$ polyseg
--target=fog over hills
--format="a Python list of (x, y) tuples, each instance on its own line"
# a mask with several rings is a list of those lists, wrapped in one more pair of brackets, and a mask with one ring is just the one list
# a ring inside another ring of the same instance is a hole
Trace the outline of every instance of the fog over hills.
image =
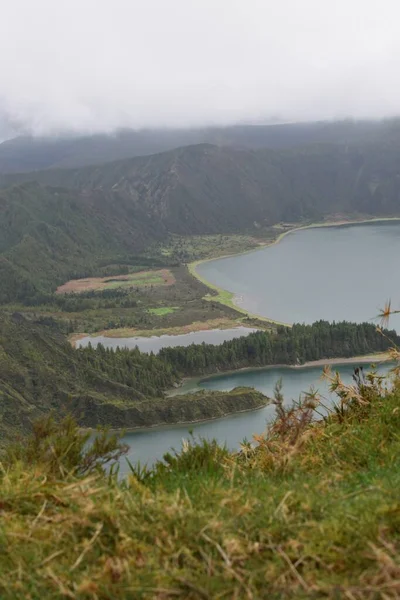
[(357, 121), (353, 120), (267, 125), (238, 125), (234, 126), (192, 129), (158, 129), (136, 130), (126, 129), (117, 131), (113, 134), (99, 134), (88, 136), (79, 136), (73, 135), (61, 137), (55, 136), (42, 137), (20, 136), (6, 141), (0, 144), (0, 173), (27, 171), (57, 167), (62, 168), (76, 167), (103, 163), (131, 157), (149, 155), (184, 146), (203, 143), (242, 148), (270, 148), (283, 149), (315, 142), (334, 143), (347, 143), (359, 140), (367, 140), (376, 136), (387, 135), (392, 129), (397, 127), (397, 119), (381, 121)]

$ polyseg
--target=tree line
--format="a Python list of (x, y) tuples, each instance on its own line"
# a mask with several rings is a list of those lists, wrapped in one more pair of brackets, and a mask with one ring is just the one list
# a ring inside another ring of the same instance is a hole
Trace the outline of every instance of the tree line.
[(175, 381), (184, 376), (192, 376), (246, 367), (257, 367), (282, 364), (302, 364), (309, 361), (339, 357), (349, 357), (386, 351), (393, 343), (400, 344), (400, 338), (395, 331), (383, 331), (384, 335), (378, 331), (375, 325), (368, 323), (357, 324), (344, 321), (331, 323), (322, 320), (310, 325), (295, 324), (292, 328), (279, 326), (274, 333), (260, 331), (216, 345), (206, 344), (195, 344), (162, 349), (157, 355), (141, 353), (138, 348), (133, 350), (121, 348), (114, 349), (105, 349), (101, 344), (96, 347), (89, 346), (78, 350), (82, 359), (93, 368), (109, 375), (112, 379), (135, 388), (146, 394), (150, 389), (158, 393), (172, 386)]

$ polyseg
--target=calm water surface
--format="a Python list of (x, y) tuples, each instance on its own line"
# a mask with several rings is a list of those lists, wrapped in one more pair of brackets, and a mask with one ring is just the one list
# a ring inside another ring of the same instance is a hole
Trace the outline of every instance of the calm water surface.
[[(195, 435), (210, 439), (215, 438), (221, 443), (226, 445), (231, 449), (237, 449), (244, 438), (251, 439), (254, 433), (261, 433), (265, 430), (266, 424), (274, 418), (274, 406), (267, 406), (259, 410), (235, 415), (194, 425), (183, 425), (129, 433), (124, 437), (124, 441), (130, 446), (128, 457), (131, 463), (138, 462), (152, 464), (172, 448), (180, 449), (182, 440), (189, 437), (189, 430), (192, 430)], [(267, 395), (272, 396), (275, 383), (282, 377), (284, 383), (283, 392), (287, 402), (298, 398), (301, 393), (308, 390), (313, 384), (328, 400), (332, 401), (325, 382), (320, 379), (322, 367), (297, 368), (289, 367), (282, 367), (239, 372), (213, 377), (197, 382), (190, 382), (179, 391), (183, 392), (198, 389), (221, 390), (230, 390), (239, 386), (251, 386)], [(350, 383), (353, 370), (356, 365), (347, 364), (333, 367), (339, 370), (344, 381)], [(122, 458), (121, 465), (121, 474), (124, 475), (129, 470), (126, 462)], [(382, 374), (390, 367), (381, 365), (378, 370)]]
[[(400, 254), (400, 222), (382, 222), (369, 224), (301, 230), (285, 236), (279, 244), (248, 254), (207, 262), (198, 267), (199, 274), (211, 283), (236, 294), (236, 301), (248, 311), (287, 323), (298, 322), (311, 323), (319, 319), (363, 321), (373, 319), (387, 300), (391, 299), (393, 308), (400, 308), (400, 278), (397, 266)], [(179, 449), (183, 438), (187, 438), (189, 428), (198, 436), (217, 439), (234, 450), (244, 438), (251, 439), (254, 433), (261, 433), (274, 416), (274, 407), (268, 406), (263, 409), (193, 426), (178, 426), (127, 434), (125, 440), (130, 446), (129, 458), (132, 462), (153, 463), (172, 447)], [(283, 377), (285, 398), (290, 401), (313, 385), (329, 398), (326, 384), (320, 380), (321, 367), (299, 369), (287, 367), (241, 372), (214, 377), (198, 382), (189, 382), (180, 392), (198, 388), (217, 390), (230, 390), (238, 386), (252, 386), (271, 397), (276, 380)], [(203, 332), (173, 338), (172, 342), (185, 343), (208, 341), (219, 343), (231, 333), (226, 332)], [(138, 338), (132, 344), (145, 349), (142, 344), (149, 343), (147, 350), (157, 351), (167, 341)], [(345, 381), (350, 382), (354, 364), (337, 367)], [(127, 340), (106, 340), (108, 345), (126, 345)], [(400, 331), (400, 318), (392, 318), (390, 325)], [(381, 366), (379, 371), (383, 372), (390, 368)], [(126, 464), (121, 464), (122, 470), (127, 471)]]
[[(236, 294), (236, 302), (250, 312), (288, 323), (298, 322), (311, 323), (322, 318), (330, 321), (349, 320), (359, 322), (374, 318), (387, 300), (391, 299), (393, 308), (400, 308), (400, 273), (398, 267), (400, 252), (400, 222), (376, 222), (365, 224), (300, 230), (286, 235), (278, 244), (244, 255), (215, 260), (199, 265), (197, 269), (199, 274), (211, 283)], [(400, 331), (400, 318), (394, 317), (390, 324)]]
[(86, 347), (90, 343), (94, 346), (101, 344), (107, 348), (111, 348), (124, 347), (133, 349), (137, 346), (142, 352), (151, 352), (158, 353), (163, 347), (187, 346), (194, 344), (200, 344), (204, 342), (210, 344), (218, 345), (225, 341), (247, 335), (257, 330), (253, 328), (239, 327), (231, 329), (217, 330), (219, 329), (194, 332), (180, 335), (167, 335), (147, 337), (111, 338), (102, 336), (88, 337), (83, 338), (77, 342), (77, 347)]

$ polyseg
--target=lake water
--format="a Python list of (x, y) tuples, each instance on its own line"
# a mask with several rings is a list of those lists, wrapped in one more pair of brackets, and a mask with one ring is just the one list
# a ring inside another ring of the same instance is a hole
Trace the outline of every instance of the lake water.
[[(393, 308), (400, 308), (400, 279), (397, 264), (400, 253), (400, 222), (376, 222), (368, 224), (308, 229), (294, 232), (286, 236), (276, 245), (243, 255), (202, 263), (198, 268), (199, 274), (211, 283), (236, 294), (236, 301), (250, 312), (288, 323), (297, 322), (311, 323), (319, 319), (363, 321), (373, 319), (387, 300), (391, 299)], [(130, 446), (129, 458), (132, 462), (153, 463), (172, 447), (179, 449), (183, 438), (187, 438), (189, 429), (199, 436), (216, 439), (235, 450), (244, 438), (251, 439), (254, 433), (262, 433), (267, 425), (274, 417), (274, 406), (268, 406), (262, 409), (192, 426), (177, 426), (127, 434), (125, 440)], [(321, 366), (299, 369), (287, 367), (240, 372), (218, 376), (198, 382), (189, 382), (180, 392), (201, 388), (217, 390), (229, 390), (239, 386), (252, 386), (271, 397), (276, 380), (282, 377), (284, 384), (283, 392), (287, 401), (298, 398), (299, 394), (313, 385), (328, 396), (327, 385), (320, 380)], [(354, 365), (336, 366), (345, 381), (350, 382)], [(400, 318), (391, 318), (390, 325), (400, 331)], [(389, 367), (380, 366), (380, 371), (385, 372)], [(121, 469), (126, 472), (126, 466), (122, 460)], [(204, 336), (200, 341), (209, 341)], [(203, 336), (209, 332), (199, 332)]]
[[(381, 307), (391, 298), (393, 308), (400, 308), (400, 273), (398, 266), (400, 251), (400, 222), (394, 221), (299, 230), (285, 236), (278, 244), (246, 254), (202, 263), (197, 268), (198, 273), (209, 282), (235, 294), (237, 304), (250, 312), (286, 323), (311, 323), (319, 319), (334, 320), (366, 321), (376, 317)], [(392, 317), (391, 326), (400, 331), (400, 318)]]
[[(192, 425), (181, 425), (143, 431), (133, 432), (126, 434), (123, 441), (130, 445), (128, 456), (131, 463), (152, 464), (158, 459), (162, 459), (163, 455), (172, 448), (180, 449), (182, 440), (189, 437), (189, 429), (197, 436), (210, 439), (215, 438), (222, 444), (226, 444), (232, 450), (237, 449), (244, 438), (251, 440), (254, 433), (259, 434), (265, 430), (266, 426), (275, 416), (274, 406), (267, 406), (259, 410), (233, 415), (220, 419)], [(322, 367), (308, 367), (302, 368), (288, 367), (270, 368), (239, 372), (217, 376), (199, 381), (191, 381), (179, 391), (183, 392), (199, 389), (220, 390), (230, 390), (239, 386), (252, 386), (271, 398), (276, 383), (281, 377), (283, 381), (283, 392), (287, 403), (299, 398), (301, 393), (310, 389), (312, 385), (317, 389), (331, 402), (334, 398), (329, 394), (327, 384), (321, 380)], [(346, 364), (332, 367), (340, 372), (344, 381), (350, 383), (355, 365)], [(121, 463), (121, 476), (129, 472), (127, 463), (122, 458)], [(390, 368), (386, 365), (380, 365), (377, 371), (384, 373)]]
[(225, 341), (244, 336), (256, 331), (258, 329), (243, 327), (236, 328), (219, 330), (219, 329), (199, 331), (180, 335), (167, 335), (147, 337), (113, 338), (102, 336), (88, 336), (82, 339), (77, 342), (77, 347), (86, 347), (90, 342), (94, 347), (101, 343), (104, 347), (114, 349), (118, 347), (122, 348), (124, 347), (133, 349), (137, 346), (143, 352), (151, 352), (158, 353), (161, 349), (165, 347), (188, 346), (192, 344), (199, 344), (204, 343), (218, 345)]

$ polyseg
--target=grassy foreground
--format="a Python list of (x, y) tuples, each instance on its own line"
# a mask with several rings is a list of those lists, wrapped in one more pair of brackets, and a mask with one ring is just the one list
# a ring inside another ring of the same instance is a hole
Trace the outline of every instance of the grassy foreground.
[(277, 389), (277, 420), (267, 436), (259, 437), (252, 445), (244, 444), (241, 454), (233, 455), (211, 442), (185, 443), (182, 453), (170, 456), (152, 472), (136, 468), (126, 482), (118, 483), (116, 476), (102, 474), (96, 464), (119, 454), (115, 440), (101, 437), (93, 450), (84, 449), (86, 438), (68, 418), (61, 426), (48, 421), (37, 427), (31, 440), (11, 449), (3, 459), (0, 471), (0, 595), (2, 599), (51, 598), (114, 599), (303, 598), (394, 599), (400, 597), (400, 384), (395, 382), (394, 392), (386, 392), (379, 379), (359, 377), (354, 387), (345, 387), (334, 376), (330, 379), (340, 398), (339, 409), (324, 422), (311, 424), (315, 396), (307, 397), (300, 408), (284, 410)]

